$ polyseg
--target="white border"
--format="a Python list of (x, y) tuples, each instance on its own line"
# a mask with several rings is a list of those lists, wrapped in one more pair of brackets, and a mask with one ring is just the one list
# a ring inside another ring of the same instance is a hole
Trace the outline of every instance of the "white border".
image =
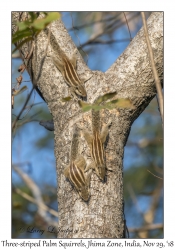
[[(52, 0), (51, 4), (46, 1), (35, 1), (31, 0), (29, 1), (1, 1), (1, 13), (0, 17), (1, 31), (0, 45), (1, 65), (0, 69), (1, 73), (1, 84), (0, 99), (1, 103), (0, 107), (1, 115), (1, 146), (0, 150), (1, 154), (0, 161), (0, 167), (1, 171), (0, 178), (1, 205), (0, 218), (0, 234), (1, 240), (8, 240), (8, 242), (20, 242), (23, 240), (10, 239), (11, 235), (11, 145), (11, 138), (10, 134), (11, 128), (11, 115), (10, 94), (11, 88), (10, 84), (11, 80), (11, 11), (19, 10), (17, 11), (28, 10), (33, 11), (40, 10), (51, 11), (55, 10), (66, 11), (66, 10), (73, 11), (129, 11), (143, 10), (146, 11), (150, 10), (155, 11), (164, 11), (164, 16), (165, 54), (165, 79), (164, 83), (165, 87), (165, 106), (164, 139), (165, 172), (164, 179), (165, 189), (164, 210), (165, 208), (164, 219), (165, 226), (164, 233), (164, 240), (155, 240), (158, 242), (172, 241), (174, 239), (175, 231), (174, 227), (175, 217), (174, 213), (175, 209), (174, 195), (175, 191), (175, 175), (174, 156), (175, 152), (174, 145), (175, 135), (174, 131), (175, 127), (174, 94), (175, 79), (174, 75), (175, 69), (175, 47), (174, 24), (175, 26), (174, 13), (175, 5), (172, 0), (168, 2), (166, 1), (155, 0), (139, 1), (91, 1), (71, 1), (73, 0), (56, 1)], [(38, 240), (30, 240), (30, 242), (38, 242)], [(151, 242), (156, 242), (153, 240), (148, 240)], [(10, 246), (8, 249), (12, 249)]]

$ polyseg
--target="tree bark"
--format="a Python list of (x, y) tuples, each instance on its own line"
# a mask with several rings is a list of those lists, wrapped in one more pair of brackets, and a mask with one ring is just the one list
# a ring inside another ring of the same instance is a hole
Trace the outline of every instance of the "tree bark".
[[(143, 28), (141, 29), (123, 53), (105, 73), (98, 71), (91, 71), (85, 64), (80, 54), (78, 53), (77, 71), (80, 76), (92, 76), (85, 84), (87, 95), (87, 102), (92, 103), (99, 96), (107, 93), (117, 91), (117, 98), (129, 98), (136, 109), (101, 110), (101, 115), (103, 124), (108, 122), (109, 118), (113, 119), (105, 146), (106, 166), (114, 171), (107, 171), (107, 175), (106, 182), (101, 182), (95, 173), (92, 174), (90, 185), (91, 197), (88, 202), (84, 202), (63, 174), (64, 167), (70, 163), (70, 148), (72, 136), (72, 130), (75, 123), (91, 130), (91, 112), (82, 113), (76, 99), (68, 102), (61, 102), (62, 98), (69, 95), (69, 88), (65, 82), (61, 74), (54, 65), (50, 56), (46, 57), (42, 68), (41, 75), (37, 83), (48, 105), (50, 111), (53, 116), (54, 126), (55, 153), (57, 169), (58, 193), (58, 203), (59, 219), (58, 228), (61, 229), (58, 234), (58, 238), (124, 238), (123, 197), (123, 164), (124, 148), (133, 122), (143, 111), (154, 97), (156, 93), (155, 83), (149, 59), (146, 41)], [(147, 21), (149, 35), (153, 51), (156, 66), (161, 82), (163, 78), (163, 12), (153, 12)], [(40, 66), (45, 50), (47, 42), (47, 37), (46, 32), (42, 31), (34, 41), (35, 45), (33, 55), (28, 65), (28, 71), (31, 77), (37, 77)], [(61, 20), (52, 23), (49, 27), (56, 38), (59, 45), (69, 58), (75, 47)], [(81, 138), (82, 154), (86, 159), (89, 154), (89, 149), (85, 140)], [(27, 43), (20, 49), (22, 57), (28, 52), (29, 48)], [(13, 19), (20, 20), (24, 14), (20, 18), (20, 13), (13, 12)], [(50, 45), (48, 49), (48, 55), (51, 51)]]

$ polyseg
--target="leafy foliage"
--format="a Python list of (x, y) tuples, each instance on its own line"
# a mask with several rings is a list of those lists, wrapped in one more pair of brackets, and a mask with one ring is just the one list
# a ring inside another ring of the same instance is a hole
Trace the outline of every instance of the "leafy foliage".
[[(108, 101), (108, 100), (113, 98), (116, 94), (116, 92), (112, 92), (114, 93), (108, 93), (102, 96), (98, 97), (96, 101), (92, 104), (87, 103), (80, 100), (78, 102), (79, 106), (81, 107), (83, 112), (86, 112), (92, 109), (96, 110), (97, 111), (103, 109), (109, 109), (109, 110), (117, 108), (129, 108), (133, 109), (134, 107), (130, 100), (128, 98), (124, 99), (125, 98), (115, 99), (111, 101)], [(103, 103), (102, 105), (100, 104)], [(109, 102), (106, 102), (107, 101)]]
[(29, 18), (26, 20), (22, 22), (17, 22), (18, 30), (13, 36), (12, 39), (12, 43), (19, 43), (13, 51), (12, 53), (13, 53), (17, 50), (25, 43), (29, 41), (33, 40), (33, 38), (37, 36), (44, 28), (52, 22), (60, 18), (60, 14), (57, 12), (51, 12), (47, 13), (47, 12), (42, 13), (46, 16), (43, 18), (37, 19), (37, 14), (33, 12), (29, 12)]

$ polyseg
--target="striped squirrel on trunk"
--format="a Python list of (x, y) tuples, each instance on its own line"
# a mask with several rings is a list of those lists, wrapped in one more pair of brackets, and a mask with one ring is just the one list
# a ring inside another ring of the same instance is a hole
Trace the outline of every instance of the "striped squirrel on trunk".
[(79, 194), (81, 198), (85, 201), (88, 201), (90, 197), (90, 192), (89, 187), (90, 183), (90, 179), (92, 172), (90, 172), (86, 177), (84, 170), (85, 170), (86, 162), (83, 156), (79, 154), (79, 139), (80, 135), (78, 127), (76, 126), (73, 131), (73, 135), (72, 139), (70, 157), (70, 164), (64, 169), (64, 173), (65, 177), (69, 179), (69, 180), (73, 185)]
[(77, 73), (77, 58), (76, 54), (77, 50), (76, 48), (70, 58), (65, 54), (65, 53), (60, 47), (55, 37), (51, 31), (50, 33), (50, 43), (53, 50), (55, 54), (51, 56), (54, 63), (54, 64), (61, 73), (64, 79), (70, 88), (70, 92), (74, 95), (76, 95), (74, 93), (82, 97), (86, 97), (87, 95), (84, 83), (92, 77), (90, 77), (87, 79), (84, 77), (80, 79), (79, 75)]
[(103, 182), (106, 174), (106, 168), (104, 156), (104, 144), (108, 135), (109, 131), (108, 127), (111, 125), (112, 121), (110, 119), (109, 122), (107, 124), (103, 125), (102, 129), (99, 127), (101, 127), (100, 116), (100, 111), (95, 111), (93, 108), (91, 112), (92, 116), (92, 134), (87, 131), (88, 130), (83, 129), (83, 135), (87, 143), (90, 148), (91, 156), (93, 160), (90, 164), (86, 167), (85, 172), (89, 170), (90, 168), (94, 169), (97, 175), (100, 178)]

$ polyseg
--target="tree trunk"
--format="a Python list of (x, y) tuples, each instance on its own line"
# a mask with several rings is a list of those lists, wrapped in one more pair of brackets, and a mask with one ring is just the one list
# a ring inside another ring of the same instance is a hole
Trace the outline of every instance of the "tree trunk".
[[(92, 104), (98, 96), (107, 93), (117, 91), (117, 98), (129, 98), (136, 109), (101, 110), (101, 116), (102, 124), (107, 123), (111, 117), (112, 123), (105, 147), (106, 166), (113, 171), (107, 171), (107, 177), (105, 182), (100, 181), (94, 171), (92, 175), (90, 185), (91, 198), (88, 202), (84, 202), (70, 183), (65, 177), (63, 173), (64, 167), (70, 163), (70, 150), (72, 135), (72, 130), (75, 123), (91, 130), (91, 112), (82, 113), (76, 99), (66, 102), (61, 101), (62, 98), (69, 95), (69, 88), (65, 82), (61, 74), (54, 65), (52, 59), (48, 56), (45, 58), (40, 77), (37, 84), (43, 95), (53, 116), (54, 125), (55, 153), (57, 169), (58, 192), (59, 228), (58, 238), (124, 238), (123, 197), (123, 164), (124, 148), (133, 122), (143, 111), (154, 97), (156, 93), (155, 84), (149, 60), (148, 52), (143, 27), (122, 54), (110, 68), (104, 73), (100, 71), (91, 71), (85, 64), (80, 54), (77, 52), (77, 71), (80, 76), (92, 76), (85, 84), (87, 95), (87, 102)], [(163, 79), (163, 12), (153, 12), (147, 21), (149, 35), (154, 54), (155, 62), (160, 79)], [(31, 77), (37, 77), (40, 66), (45, 50), (47, 42), (47, 37), (46, 32), (41, 32), (35, 40), (35, 44), (33, 56), (28, 65), (28, 71)], [(49, 27), (56, 38), (59, 45), (69, 58), (73, 52), (75, 47), (61, 20), (52, 23)], [(82, 154), (86, 159), (90, 152), (86, 142), (82, 136), (81, 142), (82, 150)], [(28, 45), (24, 44), (21, 50), (23, 58), (28, 50)], [(20, 21), (20, 13), (13, 12), (13, 18)], [(51, 51), (50, 45), (48, 48), (48, 55)]]

